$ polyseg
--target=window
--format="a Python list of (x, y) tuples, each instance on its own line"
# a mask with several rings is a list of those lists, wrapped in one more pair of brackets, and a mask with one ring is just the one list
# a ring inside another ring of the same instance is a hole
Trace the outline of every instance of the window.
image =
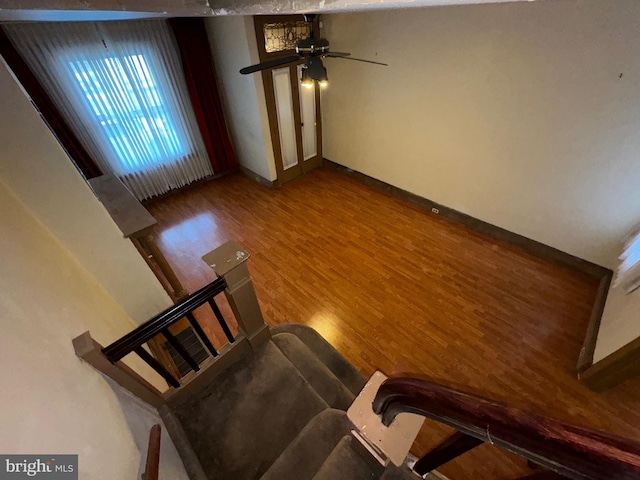
[(107, 57), (92, 63), (79, 60), (69, 62), (69, 66), (93, 113), (101, 126), (126, 174), (144, 169), (145, 165), (141, 164), (139, 150), (144, 149), (145, 156), (158, 163), (176, 160), (187, 154), (174, 124), (163, 105), (162, 97), (144, 56), (140, 54), (126, 56), (121, 60), (114, 57)]
[(295, 49), (297, 41), (308, 38), (310, 31), (310, 27), (308, 23), (304, 21), (288, 21), (290, 22), (267, 23), (263, 26), (263, 31), (265, 42), (265, 52), (271, 53)]
[(16, 48), (34, 73), (83, 145), (102, 170), (116, 174), (139, 199), (150, 198), (214, 173), (198, 127), (188, 93), (179, 54), (168, 26), (162, 21), (88, 23), (26, 24), (8, 26), (7, 31)]

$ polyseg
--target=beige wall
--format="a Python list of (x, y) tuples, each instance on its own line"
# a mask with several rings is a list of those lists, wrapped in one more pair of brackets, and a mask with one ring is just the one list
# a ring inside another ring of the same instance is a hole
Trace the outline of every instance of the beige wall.
[[(4, 386), (0, 399), (0, 451), (7, 453), (79, 453), (80, 479), (138, 479), (139, 467), (147, 449), (139, 439), (148, 434), (148, 426), (159, 419), (154, 411), (129, 397), (118, 388), (112, 389), (98, 373), (75, 356), (71, 339), (87, 330), (103, 345), (131, 330), (136, 324), (96, 280), (18, 200), (4, 183), (0, 182), (0, 320), (2, 327), (0, 354), (0, 384)], [(163, 479), (188, 480), (182, 464), (169, 438), (165, 435), (161, 470)], [(140, 362), (133, 362), (132, 366), (143, 372)], [(148, 377), (156, 383), (159, 379)]]
[(615, 266), (621, 238), (640, 220), (640, 163), (636, 152), (640, 151), (640, 97), (637, 86), (640, 75), (640, 2), (632, 0), (584, 0), (415, 9), (324, 16), (324, 31), (334, 50), (351, 52), (354, 56), (388, 62), (389, 68), (331, 59), (326, 61), (331, 84), (323, 96), (323, 133), (326, 158), (501, 227), (607, 267)]
[(241, 165), (270, 181), (277, 178), (271, 141), (262, 78), (260, 74), (246, 75), (239, 74), (239, 69), (259, 62), (252, 18), (239, 16), (221, 16), (206, 19), (207, 27), (218, 79), (218, 83), (229, 130), (238, 160)]
[(20, 199), (72, 254), (108, 291), (113, 297), (137, 323), (141, 323), (171, 305), (170, 299), (158, 281), (129, 240), (125, 239), (102, 205), (93, 194), (11, 75), (4, 64), (0, 62), (0, 163), (0, 178), (17, 194)]
[[(640, 76), (640, 3), (633, 0), (587, 0), (418, 9), (324, 16), (324, 33), (337, 51), (350, 51), (354, 56), (389, 62), (388, 68), (336, 60), (326, 60), (331, 84), (323, 97), (324, 156), (348, 167), (566, 252), (610, 268), (616, 268), (622, 240), (640, 220), (640, 98), (637, 80)], [(604, 313), (594, 359), (598, 361), (640, 335), (640, 292), (629, 295), (612, 288)]]

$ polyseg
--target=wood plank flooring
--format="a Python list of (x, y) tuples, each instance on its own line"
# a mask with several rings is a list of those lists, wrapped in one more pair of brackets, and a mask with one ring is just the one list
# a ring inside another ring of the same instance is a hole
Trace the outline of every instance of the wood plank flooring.
[[(278, 190), (270, 190), (237, 173), (149, 203), (148, 207), (159, 223), (157, 242), (186, 288), (192, 291), (216, 278), (200, 257), (228, 240), (236, 240), (252, 254), (249, 266), (267, 323), (298, 322), (313, 326), (367, 377), (378, 369), (387, 374), (419, 373), (531, 411), (640, 440), (640, 380), (631, 380), (602, 395), (590, 391), (576, 379), (574, 368), (585, 333), (597, 286), (594, 280), (582, 274), (548, 262), (460, 226), (331, 171), (320, 169)], [(486, 444), (440, 469), (452, 479), (511, 479), (529, 471), (524, 460)], [(414, 447), (414, 454), (422, 454), (449, 434), (449, 429), (428, 421)], [(221, 339), (221, 332), (211, 325), (210, 334)]]

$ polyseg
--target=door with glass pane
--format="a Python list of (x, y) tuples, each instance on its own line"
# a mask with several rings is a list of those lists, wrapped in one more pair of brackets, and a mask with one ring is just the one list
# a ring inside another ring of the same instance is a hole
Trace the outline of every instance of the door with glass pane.
[(301, 132), (303, 172), (321, 165), (321, 157), (319, 157), (319, 147), (318, 140), (319, 134), (320, 118), (316, 106), (319, 99), (318, 85), (314, 84), (310, 88), (301, 84), (302, 66), (298, 64), (296, 74), (299, 96), (301, 122), (300, 120)]
[[(320, 93), (317, 85), (310, 88), (300, 85), (302, 61), (298, 64), (262, 72), (274, 154), (279, 185), (294, 179), (307, 172), (322, 165), (321, 138)], [(303, 38), (305, 34), (303, 30), (309, 26), (298, 16), (258, 17), (254, 19), (260, 57), (260, 61), (268, 60), (290, 52), (296, 38)]]
[(276, 124), (271, 126), (277, 130), (277, 148), (274, 147), (278, 169), (278, 180), (282, 183), (289, 181), (321, 165), (319, 138), (319, 114), (317, 106), (318, 94), (316, 86), (310, 88), (300, 85), (301, 65), (271, 70), (273, 86), (273, 98), (275, 109), (274, 119)]

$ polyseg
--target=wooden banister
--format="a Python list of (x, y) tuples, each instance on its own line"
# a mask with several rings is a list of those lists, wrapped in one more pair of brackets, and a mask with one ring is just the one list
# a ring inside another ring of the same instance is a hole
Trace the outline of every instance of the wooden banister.
[(145, 467), (145, 471), (142, 476), (142, 480), (158, 480), (159, 474), (159, 463), (161, 440), (161, 424), (157, 424), (152, 427), (150, 431), (148, 448)]
[(148, 321), (144, 323), (123, 337), (103, 349), (103, 353), (113, 362), (118, 361), (152, 338), (161, 333), (167, 328), (181, 319), (185, 317), (198, 307), (206, 303), (215, 296), (225, 290), (226, 286), (224, 279), (218, 278), (204, 287), (189, 296), (183, 301), (164, 311)]
[(485, 398), (441, 385), (437, 383), (413, 378), (390, 378), (382, 384), (373, 403), (373, 410), (382, 416), (383, 423), (388, 426), (399, 413), (408, 412), (422, 415), (453, 427), (461, 432), (518, 454), (549, 470), (556, 472), (568, 478), (601, 480), (618, 479), (623, 480), (640, 478), (640, 443), (606, 433), (576, 426), (556, 420), (525, 412)]
[(173, 347), (194, 372), (200, 372), (200, 366), (178, 339), (169, 331), (169, 327), (184, 318), (188, 320), (195, 333), (206, 348), (211, 356), (218, 357), (218, 352), (209, 339), (193, 314), (195, 309), (205, 304), (210, 305), (217, 320), (231, 343), (235, 340), (217, 306), (214, 297), (227, 289), (227, 284), (223, 278), (218, 278), (172, 307), (159, 314), (108, 346), (102, 349), (102, 354), (111, 362), (115, 364), (128, 354), (134, 352), (160, 375), (165, 379), (170, 387), (179, 388), (181, 384), (178, 378), (171, 372), (156, 358), (142, 346), (155, 338), (160, 333)]

